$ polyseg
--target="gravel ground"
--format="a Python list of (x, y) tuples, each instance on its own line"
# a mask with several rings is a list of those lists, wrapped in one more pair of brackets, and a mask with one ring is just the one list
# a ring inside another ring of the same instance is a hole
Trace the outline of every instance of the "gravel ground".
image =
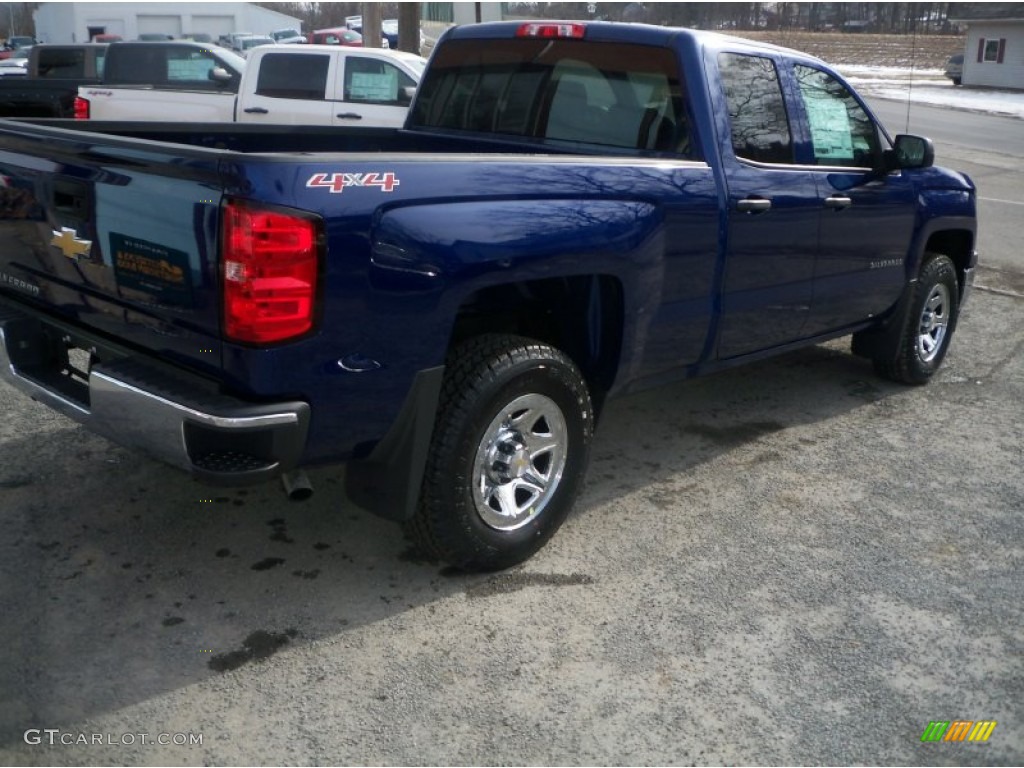
[[(394, 527), (342, 503), (338, 470), (311, 473), (319, 493), (303, 505), (287, 503), (275, 487), (215, 492), (88, 433), (0, 385), (0, 516), (6, 532), (0, 547), (0, 764), (774, 764), (1010, 765), (1024, 763), (1024, 519), (1024, 413), (1024, 295), (1000, 288), (975, 292), (941, 374), (928, 388), (906, 388), (881, 381), (839, 341), (731, 372), (613, 401), (599, 427), (587, 490), (565, 527), (535, 559), (504, 574), (468, 577), (417, 559)], [(930, 720), (998, 720), (987, 744), (922, 744), (919, 738)], [(202, 735), (201, 746), (142, 745), (163, 733)], [(55, 745), (26, 743), (26, 729), (56, 729)], [(98, 736), (103, 744), (59, 744)]]

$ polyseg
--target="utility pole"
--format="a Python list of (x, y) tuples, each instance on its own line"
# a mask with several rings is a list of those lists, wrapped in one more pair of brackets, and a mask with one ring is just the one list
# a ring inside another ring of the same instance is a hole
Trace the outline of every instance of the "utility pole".
[(403, 2), (398, 4), (399, 43), (398, 49), (420, 55), (420, 2)]
[(364, 2), (362, 5), (362, 28), (363, 46), (371, 48), (382, 48), (381, 5), (379, 2)]

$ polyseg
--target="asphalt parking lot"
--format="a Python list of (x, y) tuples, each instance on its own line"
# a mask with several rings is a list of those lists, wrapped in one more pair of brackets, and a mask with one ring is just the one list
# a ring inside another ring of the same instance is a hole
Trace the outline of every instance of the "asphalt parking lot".
[[(746, 368), (613, 401), (600, 425), (585, 495), (561, 533), (529, 563), (500, 575), (465, 576), (417, 559), (396, 528), (344, 504), (338, 471), (311, 472), (318, 493), (304, 505), (286, 502), (276, 486), (215, 492), (93, 435), (0, 385), (0, 574), (0, 764), (616, 764), (689, 763), (1010, 765), (1024, 763), (1024, 266), (1013, 247), (983, 270), (938, 380), (921, 389), (879, 381), (843, 340)], [(921, 743), (922, 732), (933, 720), (997, 721), (986, 743)], [(983, 245), (1010, 248), (1015, 217), (994, 209)], [(998, 159), (946, 156), (947, 164), (969, 163), (979, 185), (987, 172), (1012, 187)], [(149, 744), (163, 735), (170, 741), (201, 737), (202, 744)]]

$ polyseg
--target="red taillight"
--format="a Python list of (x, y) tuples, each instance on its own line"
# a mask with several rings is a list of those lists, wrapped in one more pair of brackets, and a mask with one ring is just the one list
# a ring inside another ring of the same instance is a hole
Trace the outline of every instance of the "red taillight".
[(578, 23), (524, 23), (517, 29), (516, 37), (565, 38), (583, 39), (585, 33), (585, 25)]
[(84, 120), (90, 119), (90, 102), (86, 99), (76, 95), (73, 106), (75, 119)]
[(313, 327), (319, 263), (318, 224), (314, 218), (251, 206), (233, 200), (225, 206), (222, 241), (224, 332), (229, 339), (252, 343), (277, 342), (306, 333)]

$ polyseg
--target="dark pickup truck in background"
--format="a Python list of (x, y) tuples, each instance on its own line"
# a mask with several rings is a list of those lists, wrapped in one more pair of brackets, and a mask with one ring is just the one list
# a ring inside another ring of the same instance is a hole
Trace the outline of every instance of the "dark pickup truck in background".
[(404, 525), (425, 552), (471, 570), (507, 567), (535, 553), (565, 519), (583, 482), (593, 430), (606, 397), (852, 334), (854, 350), (890, 379), (920, 385), (932, 378), (948, 348), (976, 263), (975, 187), (965, 175), (935, 167), (928, 139), (888, 135), (853, 91), (824, 63), (796, 52), (709, 33), (629, 24), (548, 22), (471, 25), (450, 30), (438, 44), (403, 129), (276, 129), (244, 126), (77, 123), (1, 125), (0, 374), (7, 382), (113, 440), (136, 447), (210, 482), (243, 485), (279, 475), (301, 490), (303, 466), (347, 462), (346, 485), (352, 500)]
[(98, 43), (82, 44), (36, 44), (29, 51), (27, 73), (25, 77), (9, 77), (0, 79), (0, 117), (73, 117), (75, 99), (80, 85), (101, 83), (108, 44)]
[[(0, 78), (0, 117), (44, 117), (59, 118), (82, 117), (77, 111), (76, 101), (80, 87), (126, 85), (154, 89), (169, 88), (186, 89), (198, 94), (219, 94), (232, 104), (245, 66), (245, 60), (230, 51), (217, 47), (185, 40), (170, 41), (100, 43), (34, 46), (30, 52), (27, 77)], [(211, 73), (212, 67), (217, 67), (216, 78)]]

